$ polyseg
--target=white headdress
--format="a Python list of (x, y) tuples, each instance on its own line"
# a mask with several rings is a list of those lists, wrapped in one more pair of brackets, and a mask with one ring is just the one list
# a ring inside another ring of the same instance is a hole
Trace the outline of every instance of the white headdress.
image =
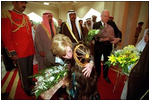
[[(91, 18), (87, 18), (86, 21), (86, 26), (88, 30), (91, 30), (93, 27), (93, 20), (92, 22)], [(90, 21), (91, 22), (91, 26), (90, 27), (87, 23), (87, 21)]]
[[(69, 10), (71, 11), (68, 11), (67, 16), (67, 22), (69, 25), (69, 26), (71, 29), (72, 31), (72, 24), (71, 26), (70, 16), (68, 16), (72, 13), (76, 13), (75, 14), (77, 13), (73, 10)], [(80, 40), (81, 38), (81, 34), (80, 25), (77, 19), (77, 17), (75, 20), (75, 24), (77, 28), (79, 34)]]
[(147, 31), (149, 31), (149, 29), (145, 29), (143, 37), (140, 41), (136, 46), (136, 47), (138, 50), (139, 51), (143, 51), (144, 47), (145, 49), (146, 42), (144, 40), (145, 34), (146, 36)]

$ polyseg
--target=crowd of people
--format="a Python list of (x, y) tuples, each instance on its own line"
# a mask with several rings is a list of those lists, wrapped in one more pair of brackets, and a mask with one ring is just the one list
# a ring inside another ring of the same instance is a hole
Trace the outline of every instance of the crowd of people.
[[(33, 97), (32, 88), (35, 85), (31, 78), (27, 78), (33, 75), (33, 65), (34, 59), (38, 64), (38, 71), (40, 74), (40, 71), (55, 65), (62, 65), (66, 61), (69, 65), (68, 81), (69, 83), (65, 88), (69, 95), (69, 99), (90, 99), (88, 100), (96, 99), (100, 99), (100, 95), (97, 90), (97, 80), (101, 74), (101, 60), (103, 54), (105, 63), (108, 59), (108, 56), (111, 54), (113, 46), (122, 41), (122, 33), (117, 26), (110, 16), (109, 10), (103, 10), (101, 14), (101, 21), (96, 21), (97, 17), (93, 15), (91, 18), (87, 18), (83, 27), (83, 20), (78, 21), (77, 17), (77, 13), (73, 10), (69, 10), (67, 14), (67, 19), (64, 23), (60, 18), (58, 21), (58, 26), (56, 27), (53, 20), (53, 14), (50, 12), (43, 12), (42, 21), (33, 31), (31, 20), (23, 13), (26, 8), (26, 3), (28, 2), (22, 1), (12, 1), (14, 6), (13, 10), (4, 10), (2, 14), (2, 40), (4, 57), (6, 58), (5, 62), (11, 62), (9, 66), (6, 64), (6, 70), (11, 70), (14, 68), (18, 68), (20, 78), (22, 87), (26, 94)], [(92, 29), (99, 29), (102, 27), (102, 32), (113, 35), (113, 38), (96, 36), (92, 38), (91, 47), (86, 47), (85, 43), (88, 32)], [(103, 69), (103, 77), (108, 83), (112, 83), (111, 82), (108, 76), (108, 70), (109, 70), (108, 66), (104, 64)], [(64, 86), (58, 89), (57, 93), (60, 99), (63, 99), (63, 95), (62, 97)], [(131, 96), (131, 94), (128, 90), (128, 99), (136, 98)], [(130, 88), (132, 85), (129, 78)]]

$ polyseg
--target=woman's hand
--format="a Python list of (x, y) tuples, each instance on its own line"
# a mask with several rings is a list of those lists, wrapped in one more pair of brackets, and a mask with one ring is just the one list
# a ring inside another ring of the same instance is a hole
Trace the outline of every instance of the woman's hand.
[(90, 77), (90, 75), (92, 71), (93, 65), (93, 61), (90, 61), (90, 62), (86, 64), (84, 69), (82, 71), (84, 76), (85, 75), (86, 77)]
[(119, 43), (118, 42), (122, 39), (118, 38), (114, 38), (114, 40), (110, 42), (113, 44)]

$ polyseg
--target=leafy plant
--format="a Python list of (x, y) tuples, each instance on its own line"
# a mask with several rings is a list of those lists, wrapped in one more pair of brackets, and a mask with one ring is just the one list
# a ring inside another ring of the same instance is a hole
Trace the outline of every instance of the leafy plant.
[(129, 73), (129, 72), (131, 68), (128, 67), (132, 67), (130, 66), (134, 64), (138, 61), (136, 60), (139, 60), (140, 56), (140, 52), (132, 45), (129, 45), (123, 48), (123, 49), (112, 52), (110, 56), (107, 57), (109, 58), (107, 62), (104, 63), (108, 65), (109, 68), (112, 64), (112, 66), (117, 66), (123, 68), (123, 72), (128, 73)]

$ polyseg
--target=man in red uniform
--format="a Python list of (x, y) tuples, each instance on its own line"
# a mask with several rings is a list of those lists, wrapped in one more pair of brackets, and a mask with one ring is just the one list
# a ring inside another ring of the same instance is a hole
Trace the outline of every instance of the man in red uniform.
[(27, 2), (23, 1), (14, 1), (12, 2), (14, 6), (13, 10), (6, 10), (2, 12), (2, 20), (1, 18), (2, 24), (2, 40), (7, 51), (9, 57), (11, 57), (11, 59), (16, 61), (18, 69), (21, 82), (23, 88), (27, 95), (32, 95), (31, 92), (32, 88), (31, 90), (32, 83), (33, 85), (32, 79), (28, 78), (29, 76), (33, 75), (33, 56), (35, 53), (33, 41), (32, 37), (31, 26), (29, 19), (23, 12), (25, 10)]

